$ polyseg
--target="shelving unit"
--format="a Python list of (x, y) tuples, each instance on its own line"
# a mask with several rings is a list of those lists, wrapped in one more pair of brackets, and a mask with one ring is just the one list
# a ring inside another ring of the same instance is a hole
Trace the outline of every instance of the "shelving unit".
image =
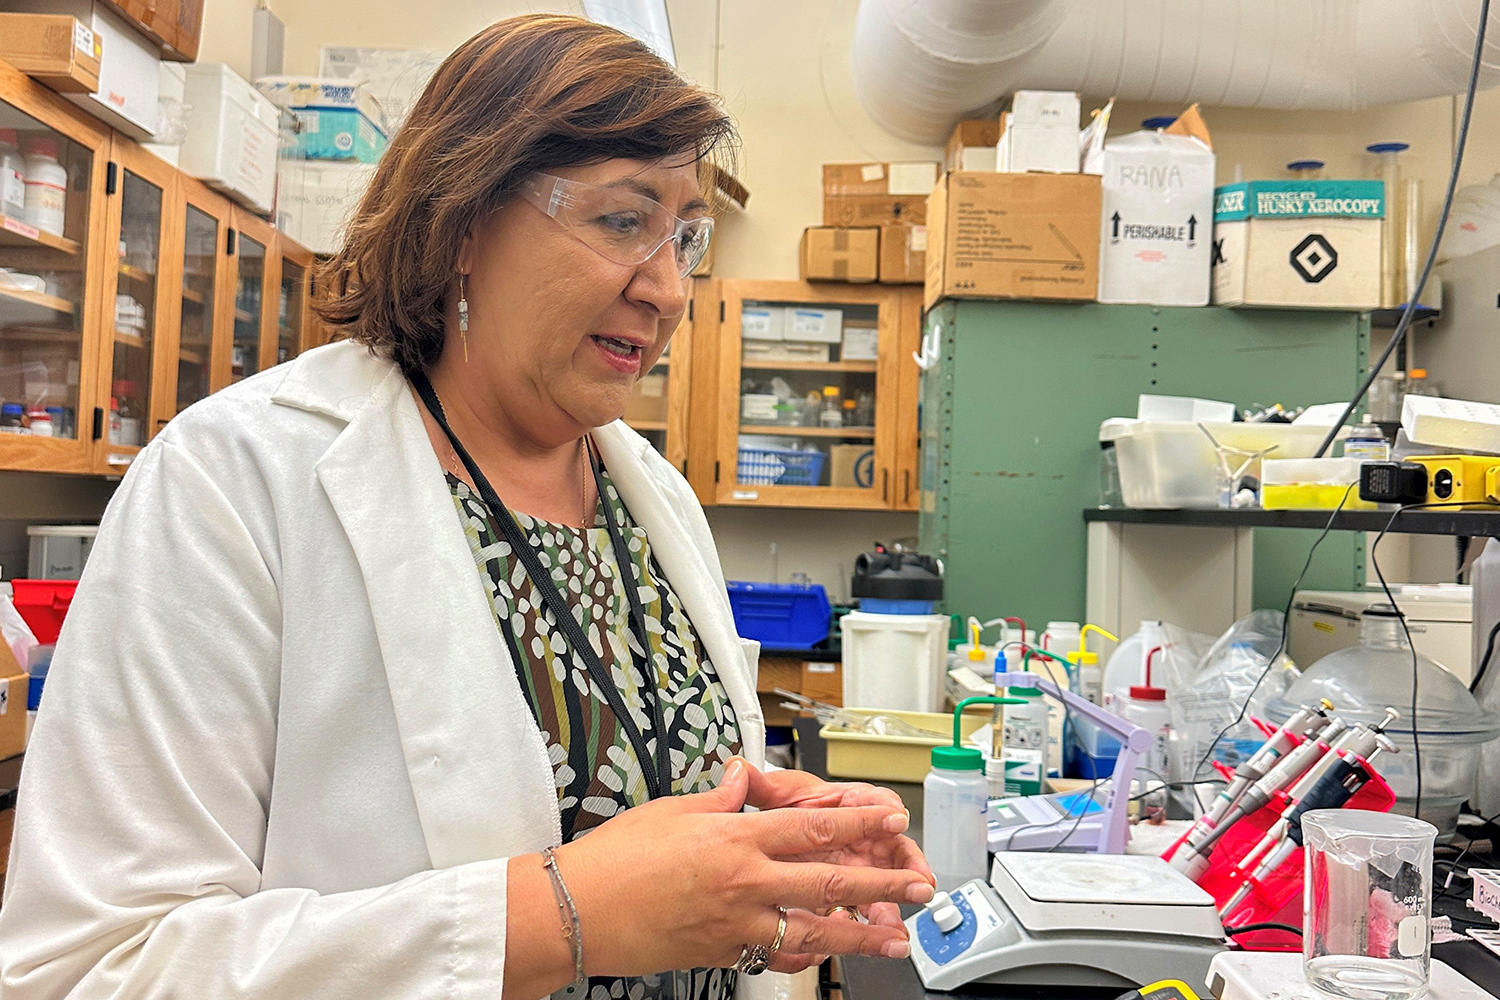
[(811, 427), (780, 425), (741, 424), (740, 432), (746, 434), (757, 434), (796, 437), (813, 437), (847, 439), (853, 438), (874, 440), (876, 433), (876, 427)]
[(0, 322), (9, 325), (44, 325), (49, 322), (60, 326), (59, 319), (71, 323), (74, 310), (73, 304), (65, 299), (42, 292), (36, 292), (0, 286)]
[(0, 215), (0, 246), (28, 248), (43, 248), (62, 252), (71, 255), (78, 255), (81, 246), (77, 241), (39, 230), (22, 221), (6, 215)]
[(874, 374), (878, 372), (878, 362), (874, 361), (797, 362), (782, 362), (751, 360), (744, 360), (740, 366), (744, 370), (849, 373), (863, 373)]

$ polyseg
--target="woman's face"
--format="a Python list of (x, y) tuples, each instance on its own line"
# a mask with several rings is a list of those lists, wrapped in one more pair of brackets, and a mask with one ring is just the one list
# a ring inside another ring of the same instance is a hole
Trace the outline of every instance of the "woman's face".
[[(480, 224), (466, 243), (458, 265), (465, 278), (469, 315), (467, 364), (452, 311), (444, 360), (471, 369), (494, 389), (498, 403), (544, 437), (566, 440), (621, 417), (636, 381), (658, 361), (687, 306), (687, 280), (679, 275), (675, 246), (669, 242), (642, 264), (624, 264), (609, 260), (531, 202), (517, 196)], [(551, 171), (556, 176), (649, 197), (680, 218), (693, 219), (708, 214), (691, 156), (669, 161), (645, 162), (621, 159)]]

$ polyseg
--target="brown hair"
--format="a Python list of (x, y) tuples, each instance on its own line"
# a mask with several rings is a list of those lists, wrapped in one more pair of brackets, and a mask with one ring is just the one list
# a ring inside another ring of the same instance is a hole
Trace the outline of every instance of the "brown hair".
[(445, 299), (453, 280), (462, 238), (535, 171), (620, 158), (651, 160), (692, 152), (700, 161), (734, 144), (734, 125), (714, 95), (686, 81), (643, 44), (617, 30), (572, 16), (524, 15), (500, 21), (469, 39), (441, 64), (392, 141), (348, 225), (343, 248), (318, 270), (316, 311), (336, 336), (354, 339), (410, 371), (425, 368), (438, 358), (443, 344)]

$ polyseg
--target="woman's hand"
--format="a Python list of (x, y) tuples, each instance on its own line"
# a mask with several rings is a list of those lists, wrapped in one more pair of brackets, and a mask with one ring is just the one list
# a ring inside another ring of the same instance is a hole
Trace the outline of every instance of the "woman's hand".
[(908, 821), (904, 808), (890, 803), (741, 812), (751, 788), (753, 769), (738, 759), (731, 761), (721, 785), (712, 792), (656, 800), (624, 812), (557, 851), (558, 865), (577, 903), (583, 935), (586, 970), (590, 975), (640, 975), (674, 969), (731, 966), (746, 945), (769, 945), (776, 936), (779, 905), (788, 909), (786, 934), (771, 969), (784, 972), (801, 971), (826, 954), (904, 957), (910, 952), (904, 927), (818, 915), (838, 906), (867, 908), (878, 903), (925, 903), (934, 894), (929, 875), (902, 866), (882, 867), (854, 859), (900, 854), (897, 842)]
[[(800, 808), (826, 808), (882, 806), (906, 811), (898, 795), (889, 789), (865, 783), (837, 783), (825, 781), (807, 772), (786, 770), (764, 773), (751, 768), (747, 804), (759, 809)], [(862, 865), (891, 869), (904, 869), (921, 875), (935, 887), (935, 878), (922, 853), (914, 841), (904, 835), (844, 845), (834, 851), (812, 852), (803, 859), (850, 865)], [(889, 902), (878, 902), (858, 909), (873, 924), (905, 930), (897, 906)]]

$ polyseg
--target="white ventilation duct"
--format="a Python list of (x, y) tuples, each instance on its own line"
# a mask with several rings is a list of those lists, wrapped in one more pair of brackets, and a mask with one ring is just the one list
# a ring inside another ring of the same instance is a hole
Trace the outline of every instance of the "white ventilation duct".
[[(854, 89), (864, 107), (883, 128), (902, 139), (941, 145), (965, 113), (989, 106), (1015, 89), (1053, 89), (1167, 104), (1354, 111), (1370, 106), (1462, 93), (1467, 84), (1479, 14), (1480, 0), (860, 0), (851, 55)], [(1480, 88), (1500, 85), (1500, 5), (1495, 5), (1487, 38)]]

